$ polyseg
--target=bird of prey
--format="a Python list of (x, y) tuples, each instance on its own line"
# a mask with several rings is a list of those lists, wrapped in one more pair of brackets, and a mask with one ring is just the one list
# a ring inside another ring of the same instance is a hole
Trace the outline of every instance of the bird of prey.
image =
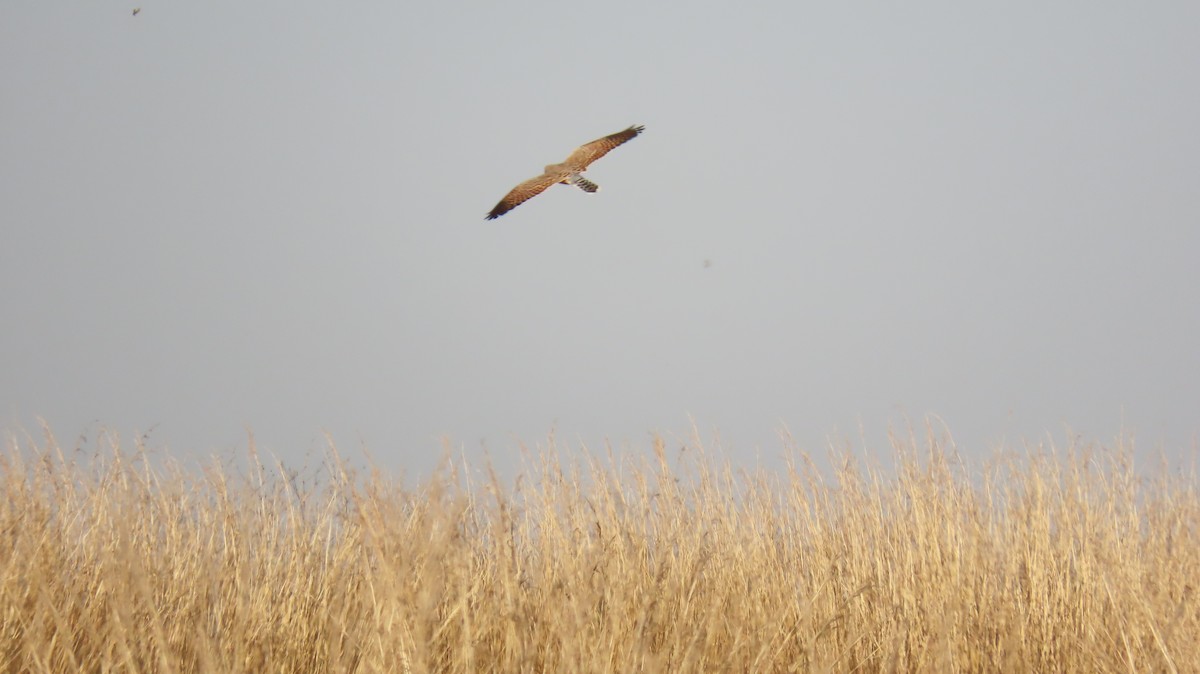
[(141, 9), (142, 8), (138, 7), (132, 10), (132, 16), (136, 16), (140, 13)]
[(487, 220), (496, 219), (531, 198), (539, 194), (551, 186), (558, 183), (574, 185), (589, 193), (593, 193), (599, 190), (599, 185), (581, 176), (588, 166), (618, 146), (634, 138), (644, 130), (644, 126), (638, 125), (587, 143), (574, 150), (566, 160), (558, 164), (547, 165), (542, 174), (519, 184), (508, 193), (486, 216)]

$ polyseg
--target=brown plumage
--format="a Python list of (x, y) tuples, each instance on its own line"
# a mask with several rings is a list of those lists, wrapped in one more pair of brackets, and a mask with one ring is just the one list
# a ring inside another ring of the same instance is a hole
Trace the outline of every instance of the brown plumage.
[(616, 147), (634, 138), (644, 130), (644, 126), (632, 126), (627, 129), (598, 139), (585, 144), (574, 150), (564, 162), (546, 166), (542, 174), (521, 183), (514, 188), (487, 214), (486, 219), (491, 220), (499, 217), (556, 183), (573, 184), (589, 193), (599, 191), (599, 186), (580, 175), (591, 164)]

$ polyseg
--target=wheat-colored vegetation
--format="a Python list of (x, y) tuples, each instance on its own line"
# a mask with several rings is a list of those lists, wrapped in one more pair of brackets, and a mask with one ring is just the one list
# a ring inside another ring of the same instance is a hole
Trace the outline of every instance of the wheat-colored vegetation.
[(113, 436), (88, 452), (61, 450), (48, 434), (45, 440), (10, 437), (0, 459), (0, 672), (563, 672), (1177, 672), (1200, 668), (1200, 504), (1193, 475), (1133, 469), (1131, 448), (1033, 447), (968, 470), (955, 457), (952, 444), (934, 436), (896, 439), (887, 465), (879, 469), (847, 458), (827, 475), (794, 450), (789, 471), (742, 473), (725, 467), (697, 442), (598, 455), (549, 443), (526, 455), (526, 472), (511, 482), (450, 464), (438, 475), (413, 488), (368, 470), (355, 473), (334, 453), (322, 469), (298, 475), (251, 454), (245, 467), (182, 468), (135, 446), (122, 448)]

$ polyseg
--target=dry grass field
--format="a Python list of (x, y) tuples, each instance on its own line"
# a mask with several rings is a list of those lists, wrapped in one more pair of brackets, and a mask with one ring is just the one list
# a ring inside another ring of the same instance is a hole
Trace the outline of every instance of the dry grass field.
[(327, 466), (300, 476), (251, 454), (246, 468), (183, 468), (114, 439), (90, 452), (63, 450), (47, 439), (9, 438), (0, 460), (0, 672), (563, 672), (1200, 672), (1200, 502), (1195, 475), (1134, 469), (1131, 448), (1023, 447), (978, 466), (963, 466), (945, 440), (897, 437), (887, 464), (879, 468), (846, 459), (832, 475), (813, 469), (804, 455), (794, 451), (790, 471), (746, 473), (731, 470), (695, 443), (600, 454), (548, 445), (526, 457), (528, 468), (515, 482), (489, 478), (487, 467), (450, 467), (416, 487), (349, 466), (332, 452)]

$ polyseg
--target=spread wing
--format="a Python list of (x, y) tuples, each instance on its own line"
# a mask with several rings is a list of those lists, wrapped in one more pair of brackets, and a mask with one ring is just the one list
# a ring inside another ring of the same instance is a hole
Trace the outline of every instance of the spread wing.
[(544, 173), (521, 183), (514, 188), (503, 198), (497, 204), (486, 216), (487, 220), (496, 219), (529, 199), (539, 194), (552, 185), (562, 180), (563, 176), (556, 173)]
[(616, 147), (634, 138), (644, 130), (644, 126), (632, 126), (627, 129), (587, 143), (574, 150), (564, 163), (569, 165), (578, 170), (584, 170), (589, 165), (603, 156)]

